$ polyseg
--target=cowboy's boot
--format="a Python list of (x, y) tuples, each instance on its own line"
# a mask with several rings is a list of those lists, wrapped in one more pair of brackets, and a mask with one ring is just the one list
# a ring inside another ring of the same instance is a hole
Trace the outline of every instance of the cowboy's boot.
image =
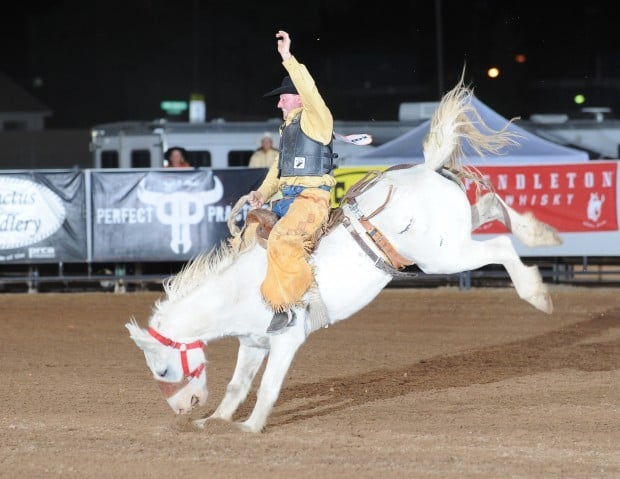
[(291, 309), (281, 312), (275, 313), (273, 317), (269, 326), (266, 331), (268, 333), (279, 333), (283, 332), (286, 327), (294, 326), (295, 322), (296, 316), (295, 312)]

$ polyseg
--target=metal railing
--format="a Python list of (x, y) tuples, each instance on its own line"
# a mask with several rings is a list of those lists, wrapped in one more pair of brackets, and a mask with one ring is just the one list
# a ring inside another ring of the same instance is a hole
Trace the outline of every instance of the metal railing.
[[(19, 265), (0, 265), (0, 292), (94, 291), (111, 291), (119, 293), (135, 290), (161, 289), (161, 284), (164, 279), (180, 271), (184, 263), (162, 262), (164, 263), (112, 263), (108, 264), (88, 263), (62, 263)], [(587, 286), (620, 286), (620, 257), (565, 257), (561, 258), (523, 258), (527, 265), (537, 264), (544, 281), (548, 283)], [(413, 265), (406, 270), (412, 274), (410, 278), (393, 279), (387, 287), (423, 287), (454, 286), (460, 289), (468, 289), (476, 287), (506, 287), (512, 284), (505, 269), (499, 265), (492, 265), (476, 270), (447, 275), (426, 274)]]

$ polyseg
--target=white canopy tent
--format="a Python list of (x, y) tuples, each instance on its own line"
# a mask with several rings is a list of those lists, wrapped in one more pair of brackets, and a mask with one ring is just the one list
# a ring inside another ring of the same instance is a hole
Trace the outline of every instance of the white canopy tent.
[[(464, 152), (469, 162), (475, 166), (492, 165), (523, 165), (580, 163), (589, 161), (588, 154), (584, 151), (563, 146), (549, 141), (537, 136), (518, 126), (518, 120), (508, 126), (508, 130), (520, 135), (516, 138), (518, 145), (505, 148), (500, 156), (491, 156), (481, 157), (468, 145), (464, 145)], [(410, 131), (361, 155), (349, 157), (340, 162), (339, 166), (385, 166), (408, 163), (420, 163), (424, 162), (423, 151), (423, 141), (429, 130), (430, 119)], [(499, 130), (505, 127), (509, 121), (487, 106), (474, 96), (472, 102), (476, 110), (487, 125), (494, 130)]]

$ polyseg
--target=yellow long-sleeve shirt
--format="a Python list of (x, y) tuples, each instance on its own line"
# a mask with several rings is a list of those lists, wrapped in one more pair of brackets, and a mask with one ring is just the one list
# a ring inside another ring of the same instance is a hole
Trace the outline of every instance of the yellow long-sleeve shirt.
[[(331, 113), (320, 94), (312, 77), (306, 67), (292, 56), (282, 63), (288, 72), (303, 102), (303, 107), (290, 111), (285, 120), (285, 125), (289, 125), (292, 120), (301, 112), (300, 126), (302, 131), (309, 137), (326, 145), (332, 141), (333, 131), (333, 118)], [(315, 187), (326, 185), (332, 187), (337, 183), (332, 174), (325, 174), (321, 176), (299, 176), (278, 178), (278, 162), (275, 162), (270, 168), (262, 184), (258, 190), (266, 200), (270, 198), (284, 186), (290, 185), (294, 186)]]

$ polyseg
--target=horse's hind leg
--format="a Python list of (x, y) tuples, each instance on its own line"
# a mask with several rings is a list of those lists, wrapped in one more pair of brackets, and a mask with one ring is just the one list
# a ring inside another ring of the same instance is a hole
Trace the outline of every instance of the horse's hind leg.
[(460, 250), (458, 255), (460, 271), (473, 270), (491, 264), (500, 264), (505, 267), (514, 285), (519, 297), (531, 304), (538, 309), (546, 313), (552, 313), (553, 307), (547, 286), (543, 283), (541, 275), (537, 266), (526, 266), (521, 260), (508, 236), (503, 235), (484, 241), (472, 241), (465, 247)]
[(493, 220), (498, 220), (525, 245), (529, 247), (560, 245), (563, 242), (554, 228), (538, 220), (530, 213), (520, 214), (510, 207), (495, 193), (489, 192), (481, 197), (472, 207), (472, 231), (476, 229), (483, 224)]
[(222, 419), (230, 422), (234, 413), (242, 402), (245, 400), (255, 377), (268, 351), (267, 348), (244, 344), (240, 339), (240, 346), (238, 351), (236, 367), (230, 382), (227, 387), (225, 395), (217, 408), (209, 418), (202, 419), (194, 421), (194, 424), (199, 427), (204, 427), (205, 422), (209, 419)]

